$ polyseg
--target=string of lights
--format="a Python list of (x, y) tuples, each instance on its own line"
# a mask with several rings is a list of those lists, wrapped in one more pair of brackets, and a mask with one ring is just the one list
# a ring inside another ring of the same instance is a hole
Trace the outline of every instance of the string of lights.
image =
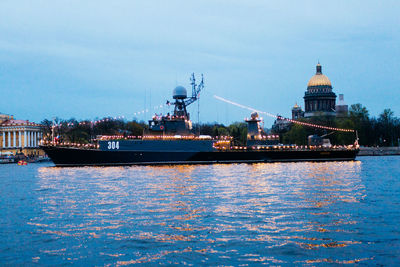
[(93, 121), (82, 121), (77, 123), (69, 122), (62, 122), (57, 124), (53, 124), (53, 127), (61, 127), (63, 126), (72, 127), (80, 125), (95, 125), (104, 122), (113, 121), (122, 120), (126, 117), (122, 116), (117, 116), (119, 117), (115, 117), (111, 118), (111, 117)]
[[(86, 121), (82, 121), (77, 123), (69, 122), (62, 122), (57, 124), (53, 124), (53, 128), (54, 126), (55, 128), (64, 126), (71, 127), (79, 126), (84, 125), (95, 125), (104, 122), (121, 120), (125, 119), (125, 116), (120, 116), (116, 117), (110, 117), (99, 120)], [(149, 112), (149, 109), (143, 109), (145, 110), (138, 111), (133, 113), (134, 116), (141, 115), (139, 114), (144, 114), (147, 112)], [(170, 106), (167, 104), (163, 104), (165, 105), (159, 105), (152, 107), (152, 110), (159, 110), (165, 107), (166, 106)]]
[[(163, 104), (165, 105), (158, 105), (151, 108), (153, 110), (158, 110), (164, 108), (166, 106), (170, 106), (167, 104)], [(147, 112), (149, 112), (149, 109), (143, 109), (145, 110), (138, 111), (133, 113), (134, 116), (146, 113)]]
[(219, 100), (238, 107), (249, 110), (249, 111), (254, 112), (254, 111), (260, 114), (263, 114), (273, 118), (284, 120), (297, 124), (310, 127), (335, 131), (348, 132), (355, 132), (355, 130), (351, 129), (345, 129), (326, 126), (309, 123), (299, 121), (272, 114), (272, 113), (261, 111), (248, 106), (243, 105), (229, 100), (219, 96), (215, 95), (213, 97)]

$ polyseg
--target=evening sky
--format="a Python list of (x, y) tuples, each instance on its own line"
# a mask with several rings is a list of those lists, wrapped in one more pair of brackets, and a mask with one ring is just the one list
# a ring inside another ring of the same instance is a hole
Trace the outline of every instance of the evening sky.
[[(128, 118), (149, 119), (152, 114), (169, 111), (153, 108), (165, 103), (171, 96), (172, 89), (178, 84), (190, 89), (189, 76), (194, 71), (198, 76), (204, 72), (205, 90), (201, 93), (200, 108), (200, 119), (204, 122), (218, 121), (224, 123), (242, 120), (250, 112), (215, 100), (213, 94), (268, 112), (289, 116), (291, 108), (296, 102), (302, 106), (308, 80), (315, 74), (315, 65), (320, 61), (323, 73), (330, 78), (335, 94), (343, 93), (348, 104), (363, 103), (375, 117), (386, 108), (391, 108), (399, 117), (400, 51), (400, 1), (237, 1), (233, 0), (171, 1), (15, 1), (1, 0), (0, 5), (0, 90), (2, 97), (0, 112), (13, 115), (19, 119), (27, 119), (38, 122), (45, 118), (59, 117), (63, 118), (92, 119), (108, 116), (124, 116)], [(197, 122), (197, 103), (190, 108), (193, 120)], [(273, 119), (266, 119), (266, 126), (272, 125)], [(145, 114), (136, 114), (146, 108), (150, 110)]]

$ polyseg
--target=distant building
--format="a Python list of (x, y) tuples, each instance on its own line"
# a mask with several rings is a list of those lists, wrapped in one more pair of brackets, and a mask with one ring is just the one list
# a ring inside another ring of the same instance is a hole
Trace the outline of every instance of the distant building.
[(295, 120), (300, 119), (298, 118), (303, 118), (304, 116), (304, 112), (301, 107), (297, 105), (297, 102), (294, 107), (292, 109), (292, 119)]
[(339, 94), (339, 100), (336, 106), (336, 116), (339, 117), (344, 117), (348, 116), (348, 106), (345, 102), (344, 100), (344, 96), (343, 94)]
[(278, 113), (277, 118), (272, 126), (272, 132), (274, 133), (278, 133), (284, 131), (286, 131), (290, 129), (291, 122), (285, 119), (281, 116)]
[(336, 95), (333, 91), (331, 82), (327, 76), (322, 73), (322, 67), (319, 62), (316, 66), (316, 73), (309, 81), (307, 85), (307, 90), (304, 95), (305, 111), (302, 110), (301, 107), (296, 104), (292, 109), (292, 119), (298, 119), (304, 117), (308, 118), (312, 117), (321, 116), (333, 116), (342, 117), (347, 116), (348, 112), (348, 105), (344, 101), (344, 95), (342, 94), (339, 95), (339, 101), (336, 105)]
[[(307, 85), (307, 90), (304, 96), (304, 110), (296, 103), (292, 110), (292, 120), (297, 120), (301, 118), (309, 118), (321, 116), (331, 116), (344, 117), (348, 115), (348, 105), (344, 101), (344, 95), (339, 93), (339, 100), (336, 105), (336, 95), (333, 91), (331, 82), (327, 76), (322, 73), (322, 67), (319, 62), (316, 66), (316, 74), (312, 76)], [(272, 128), (275, 132), (284, 131), (290, 129), (290, 122), (284, 120), (278, 116), (278, 118), (273, 124)]]
[(26, 120), (15, 120), (12, 116), (4, 114), (0, 114), (0, 150), (1, 154), (6, 152), (14, 154), (18, 153), (22, 153), (27, 156), (34, 155), (42, 155), (45, 153), (39, 149), (39, 142), (42, 138), (43, 132), (43, 126)]
[(307, 86), (307, 90), (304, 95), (305, 109), (305, 117), (324, 116), (335, 116), (336, 94), (332, 91), (332, 87), (331, 83), (329, 79), (326, 75), (322, 74), (322, 66), (318, 63), (316, 67), (316, 73), (309, 81)]

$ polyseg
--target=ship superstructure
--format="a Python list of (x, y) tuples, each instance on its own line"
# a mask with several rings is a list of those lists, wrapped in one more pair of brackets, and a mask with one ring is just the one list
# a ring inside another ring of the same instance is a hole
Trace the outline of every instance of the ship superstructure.
[(167, 136), (180, 135), (191, 136), (195, 134), (192, 131), (192, 123), (190, 119), (190, 115), (187, 110), (187, 107), (198, 99), (200, 91), (204, 88), (204, 79), (202, 74), (200, 84), (196, 84), (195, 76), (192, 73), (191, 80), (192, 92), (192, 96), (188, 98), (186, 88), (182, 86), (177, 86), (173, 91), (173, 101), (167, 101), (168, 105), (174, 105), (174, 111), (172, 115), (169, 114), (165, 115), (155, 115), (149, 122), (149, 129), (144, 132), (144, 136), (157, 136), (162, 137)]

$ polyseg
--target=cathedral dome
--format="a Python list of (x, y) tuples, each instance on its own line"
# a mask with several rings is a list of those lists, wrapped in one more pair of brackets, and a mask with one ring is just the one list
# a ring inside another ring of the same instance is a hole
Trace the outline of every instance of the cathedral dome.
[(316, 73), (309, 81), (307, 86), (309, 87), (312, 86), (332, 86), (330, 81), (328, 77), (326, 75), (322, 74), (322, 68), (320, 64), (318, 63), (316, 67)]
[(305, 110), (304, 117), (325, 116), (335, 116), (336, 94), (332, 90), (332, 86), (330, 81), (328, 77), (322, 74), (322, 66), (318, 63), (316, 67), (316, 74), (310, 79), (308, 83), (307, 90), (304, 96)]

